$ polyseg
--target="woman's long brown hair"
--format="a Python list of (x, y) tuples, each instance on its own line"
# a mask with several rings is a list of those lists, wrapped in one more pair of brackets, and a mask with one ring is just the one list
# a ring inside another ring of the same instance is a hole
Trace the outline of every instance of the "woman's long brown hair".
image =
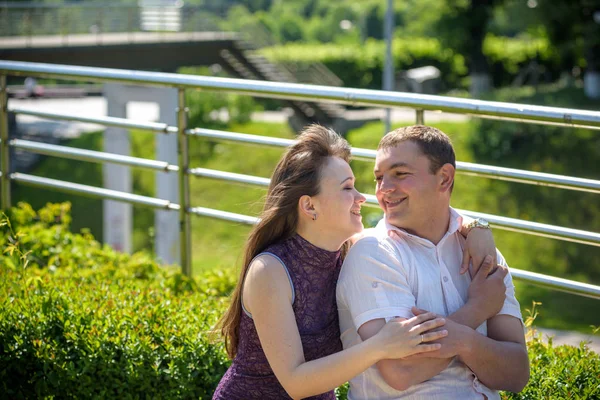
[(245, 247), (243, 265), (238, 282), (231, 296), (231, 304), (217, 325), (224, 337), (226, 350), (230, 358), (234, 358), (237, 353), (239, 338), (239, 329), (242, 311), (241, 296), (244, 280), (251, 261), (269, 246), (292, 236), (296, 231), (298, 223), (298, 203), (301, 195), (316, 196), (319, 192), (320, 172), (329, 157), (335, 156), (350, 161), (350, 147), (347, 141), (330, 129), (317, 125), (310, 125), (300, 134), (296, 143), (289, 147), (276, 167), (271, 179), (263, 210), (258, 223), (251, 231)]

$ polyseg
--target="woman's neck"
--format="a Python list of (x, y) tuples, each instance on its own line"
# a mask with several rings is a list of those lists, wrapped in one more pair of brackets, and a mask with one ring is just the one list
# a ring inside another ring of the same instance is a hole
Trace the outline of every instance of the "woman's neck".
[(348, 238), (335, 237), (336, 235), (321, 229), (316, 225), (311, 225), (300, 222), (298, 227), (296, 233), (315, 246), (325, 250), (333, 252), (339, 250)]

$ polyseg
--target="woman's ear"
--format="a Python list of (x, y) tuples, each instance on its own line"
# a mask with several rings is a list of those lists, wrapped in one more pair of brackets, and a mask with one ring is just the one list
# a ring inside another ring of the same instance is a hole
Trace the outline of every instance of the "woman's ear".
[(449, 163), (445, 163), (440, 169), (437, 174), (439, 178), (440, 185), (440, 189), (445, 192), (451, 193), (453, 188), (455, 173), (455, 169), (453, 165)]
[(316, 212), (315, 208), (314, 199), (307, 195), (302, 195), (299, 200), (299, 214), (304, 215), (311, 220), (315, 219)]

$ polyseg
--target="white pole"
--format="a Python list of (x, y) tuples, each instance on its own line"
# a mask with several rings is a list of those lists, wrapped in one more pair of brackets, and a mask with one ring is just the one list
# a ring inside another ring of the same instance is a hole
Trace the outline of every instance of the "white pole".
[[(168, 264), (180, 264), (179, 218), (176, 212), (165, 210), (155, 210), (155, 251), (158, 257)], [(178, 91), (174, 88), (153, 88), (153, 100), (158, 102), (160, 109), (160, 121), (171, 126), (177, 126)], [(179, 185), (177, 173), (156, 172), (156, 196), (162, 199), (166, 199), (175, 203), (179, 203)], [(157, 160), (166, 161), (174, 165), (178, 165), (177, 134), (158, 134), (155, 140)]]
[[(132, 204), (110, 200), (103, 200), (103, 242), (118, 251), (129, 253), (132, 249), (131, 237), (132, 227)], [(126, 166), (111, 164), (103, 164), (103, 187), (109, 189), (130, 193), (132, 192), (132, 178), (130, 168)], [(113, 83), (106, 83), (104, 87), (104, 95), (107, 101), (107, 115), (113, 117), (126, 118), (126, 108), (127, 100), (124, 95), (127, 89), (124, 85)], [(130, 142), (129, 133), (125, 128), (107, 127), (104, 133), (103, 150), (106, 152), (124, 155), (130, 155)]]

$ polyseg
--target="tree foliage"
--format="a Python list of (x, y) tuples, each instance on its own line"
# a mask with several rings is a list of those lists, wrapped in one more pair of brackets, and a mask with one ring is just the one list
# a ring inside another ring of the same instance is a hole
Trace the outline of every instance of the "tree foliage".
[[(590, 70), (600, 72), (600, 21), (595, 21), (594, 13), (600, 13), (600, 2), (593, 0), (539, 0), (539, 14), (553, 43), (561, 53), (561, 57), (564, 61), (566, 67), (583, 65)], [(578, 61), (585, 58), (585, 64)]]

